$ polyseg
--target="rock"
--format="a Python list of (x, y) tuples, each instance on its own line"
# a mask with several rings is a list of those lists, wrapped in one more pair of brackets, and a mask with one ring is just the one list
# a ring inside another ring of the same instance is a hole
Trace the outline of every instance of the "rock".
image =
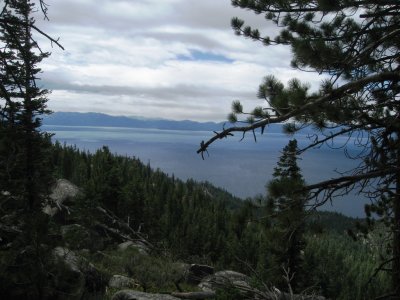
[(124, 251), (131, 247), (134, 243), (131, 241), (125, 241), (127, 242), (120, 243), (118, 246), (118, 250), (123, 251)]
[(63, 288), (69, 290), (63, 292), (68, 295), (73, 295), (70, 299), (84, 299), (86, 295), (90, 295), (103, 292), (108, 281), (108, 279), (90, 263), (84, 258), (79, 256), (74, 252), (66, 248), (56, 247), (53, 252), (56, 259), (58, 259), (62, 261), (66, 267), (65, 274), (60, 274), (61, 278), (58, 281), (63, 283)]
[(5, 197), (7, 197), (11, 196), (11, 193), (8, 191), (1, 191), (0, 194), (1, 195)]
[(110, 280), (108, 284), (108, 287), (120, 289), (123, 288), (137, 288), (139, 285), (131, 278), (121, 275), (113, 275)]
[(204, 278), (207, 276), (214, 274), (214, 268), (206, 265), (193, 264), (191, 264), (187, 271), (186, 280), (189, 284), (199, 284), (202, 280)]
[(140, 254), (147, 255), (149, 254), (150, 250), (146, 245), (139, 241), (135, 242), (131, 241), (125, 241), (127, 242), (120, 243), (118, 246), (118, 250), (123, 251), (130, 248), (133, 249), (137, 249)]
[(85, 283), (86, 283), (84, 274), (80, 270), (78, 266), (79, 262), (77, 256), (72, 252), (68, 252), (65, 248), (57, 247), (54, 251), (54, 255), (63, 262), (67, 266), (63, 272), (59, 281), (63, 283), (62, 292), (71, 296), (71, 299), (81, 299), (84, 293), (85, 289)]
[(43, 208), (43, 212), (53, 217), (60, 211), (62, 210), (65, 204), (67, 204), (68, 200), (74, 199), (79, 193), (79, 188), (67, 180), (63, 179), (58, 179), (52, 190), (52, 191), (49, 197), (51, 202)]
[(159, 294), (152, 294), (131, 290), (122, 290), (120, 291), (119, 291), (113, 295), (112, 300), (178, 300), (180, 299), (169, 295)]
[(58, 179), (50, 195), (50, 198), (54, 201), (59, 204), (66, 202), (66, 200), (74, 198), (78, 195), (79, 191), (79, 188), (75, 185), (69, 181), (65, 179)]
[(287, 293), (281, 292), (279, 290), (275, 289), (263, 291), (257, 289), (250, 286), (250, 277), (244, 274), (233, 271), (227, 270), (225, 271), (219, 271), (212, 275), (205, 277), (198, 286), (202, 290), (205, 292), (214, 292), (218, 289), (225, 289), (236, 288), (245, 299), (269, 299), (292, 300), (325, 300), (325, 298), (320, 296), (310, 295), (312, 296), (304, 295), (296, 295), (298, 294), (291, 295)]
[(83, 258), (79, 257), (72, 251), (66, 248), (60, 247), (56, 247), (54, 250), (54, 254), (57, 258), (61, 259), (69, 266), (71, 270), (78, 272), (80, 272), (80, 267), (84, 260)]
[(215, 291), (222, 287), (235, 287), (239, 289), (251, 289), (249, 283), (251, 278), (246, 275), (235, 271), (225, 270), (227, 271), (220, 271), (206, 277), (202, 280), (198, 286), (201, 290), (206, 291)]

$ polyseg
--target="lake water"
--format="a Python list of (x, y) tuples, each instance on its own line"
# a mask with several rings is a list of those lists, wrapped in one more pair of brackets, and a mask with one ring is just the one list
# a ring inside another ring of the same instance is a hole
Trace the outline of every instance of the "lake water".
[[(56, 126), (43, 126), (43, 130), (56, 134), (53, 138), (71, 145), (75, 145), (80, 149), (92, 152), (106, 144), (113, 153), (124, 155), (135, 156), (145, 163), (184, 180), (192, 178), (198, 181), (208, 181), (242, 198), (254, 196), (258, 194), (265, 194), (265, 183), (271, 179), (273, 170), (284, 146), (288, 143), (289, 137), (283, 134), (275, 133), (269, 133), (259, 136), (256, 144), (251, 134), (247, 136), (240, 142), (241, 135), (218, 141), (209, 148), (209, 156), (205, 155), (205, 161), (196, 152), (201, 141), (206, 140), (212, 136), (212, 132), (125, 128), (109, 127)], [(299, 162), (304, 177), (309, 184), (332, 178), (337, 176), (334, 170), (343, 171), (355, 166), (356, 162), (347, 159), (342, 150), (336, 150), (327, 147), (320, 149), (313, 149), (306, 152)], [(362, 217), (365, 200), (357, 196), (352, 195), (334, 201), (334, 205), (325, 205), (324, 209), (338, 211), (348, 215)], [(295, 135), (300, 147), (307, 145), (309, 141), (305, 135)], [(355, 147), (349, 151), (357, 151)]]

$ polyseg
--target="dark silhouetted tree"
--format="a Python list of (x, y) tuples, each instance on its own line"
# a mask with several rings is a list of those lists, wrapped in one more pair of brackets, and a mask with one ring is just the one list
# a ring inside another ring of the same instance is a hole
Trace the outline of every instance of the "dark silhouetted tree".
[[(48, 273), (51, 269), (48, 258), (51, 250), (51, 240), (49, 236), (49, 218), (41, 211), (46, 203), (51, 185), (51, 171), (49, 162), (50, 136), (39, 129), (41, 122), (40, 116), (49, 112), (46, 107), (48, 90), (41, 89), (38, 85), (39, 63), (50, 54), (41, 51), (32, 34), (32, 30), (36, 30), (45, 35), (35, 25), (32, 15), (35, 9), (35, 4), (28, 0), (10, 0), (3, 2), (0, 13), (0, 168), (0, 202), (2, 222), (6, 229), (13, 229), (13, 234), (1, 240), (2, 259), (1, 264), (1, 289), (3, 297), (24, 297), (28, 299), (45, 299), (50, 293)], [(39, 2), (46, 17), (46, 6), (43, 1)]]
[(267, 216), (270, 220), (271, 224), (267, 234), (270, 238), (270, 250), (266, 253), (271, 261), (270, 265), (269, 276), (279, 288), (284, 289), (290, 287), (292, 291), (299, 292), (299, 287), (301, 287), (301, 278), (304, 277), (302, 266), (303, 262), (302, 253), (305, 247), (305, 240), (303, 236), (305, 229), (305, 207), (307, 195), (303, 190), (305, 183), (297, 163), (297, 140), (292, 140), (284, 147), (283, 152), (274, 170), (273, 178), (267, 185)]
[[(245, 112), (244, 125), (225, 129), (207, 141), (201, 143), (198, 153), (205, 152), (210, 144), (235, 132), (243, 132), (268, 131), (268, 124), (286, 122), (286, 130), (290, 132), (309, 126), (316, 128), (317, 133), (304, 150), (324, 144), (340, 146), (346, 149), (348, 143), (355, 143), (360, 151), (351, 158), (357, 158), (360, 162), (359, 166), (333, 179), (308, 186), (318, 205), (329, 200), (354, 190), (370, 198), (372, 204), (366, 207), (366, 213), (386, 224), (390, 235), (388, 239), (389, 255), (382, 264), (382, 269), (390, 269), (392, 277), (392, 297), (400, 298), (400, 211), (400, 99), (399, 95), (400, 87), (400, 2), (391, 0), (375, 1), (357, 1), (353, 0), (329, 1), (324, 0), (302, 1), (279, 1), (233, 0), (232, 5), (261, 14), (282, 30), (274, 37), (263, 36), (259, 30), (245, 25), (244, 21), (237, 18), (232, 18), (232, 26), (236, 34), (261, 42), (264, 46), (277, 45), (289, 45), (292, 51), (292, 67), (302, 71), (312, 72), (325, 75), (318, 91), (310, 91), (309, 85), (302, 83), (296, 79), (290, 80), (286, 86), (271, 75), (265, 77), (258, 91), (258, 97), (266, 101), (266, 107), (258, 107), (246, 113), (239, 101), (234, 102), (230, 121), (237, 122)], [(343, 142), (343, 136), (349, 137)], [(370, 225), (374, 221), (370, 217)]]

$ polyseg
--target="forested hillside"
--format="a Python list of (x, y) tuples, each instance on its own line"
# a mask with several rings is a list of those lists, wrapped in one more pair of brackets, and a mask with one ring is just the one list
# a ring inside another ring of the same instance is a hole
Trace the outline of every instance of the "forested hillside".
[[(105, 147), (92, 154), (67, 146), (56, 143), (52, 151), (52, 159), (56, 178), (66, 178), (78, 185), (83, 191), (78, 207), (80, 221), (89, 227), (96, 224), (96, 207), (101, 206), (127, 222), (135, 230), (139, 230), (155, 248), (167, 250), (174, 259), (190, 263), (208, 264), (220, 269), (232, 269), (252, 276), (256, 285), (276, 286), (281, 279), (272, 276), (274, 268), (279, 268), (272, 259), (274, 246), (278, 241), (273, 239), (265, 217), (267, 208), (263, 199), (250, 199), (243, 201), (207, 183), (198, 183), (191, 180), (184, 182), (142, 163), (134, 158), (114, 155)], [(379, 232), (356, 242), (347, 235), (347, 229), (354, 229), (356, 222), (363, 222), (336, 213), (320, 212), (308, 212), (305, 232), (306, 246), (302, 255), (302, 287), (320, 295), (335, 299), (363, 299), (381, 295), (388, 287), (387, 277), (383, 274), (373, 276), (382, 252)], [(76, 215), (73, 220), (64, 219), (65, 224), (76, 222)], [(104, 248), (112, 249), (116, 246), (111, 243)], [(94, 243), (92, 251), (99, 251)]]
[(145, 165), (135, 158), (112, 155), (106, 146), (94, 154), (90, 154), (71, 147), (62, 147), (56, 143), (53, 154), (53, 159), (57, 177), (68, 179), (84, 189), (84, 197), (81, 204), (85, 206), (84, 213), (90, 215), (91, 209), (100, 205), (111, 211), (120, 218), (129, 222), (130, 226), (135, 229), (140, 229), (148, 235), (151, 240), (161, 243), (167, 243), (178, 257), (188, 257), (192, 256), (205, 257), (215, 262), (222, 260), (228, 234), (229, 218), (229, 210), (241, 206), (240, 200), (223, 191), (218, 189), (207, 183), (197, 183), (190, 180), (186, 182), (168, 176), (159, 170), (152, 170), (149, 165)]

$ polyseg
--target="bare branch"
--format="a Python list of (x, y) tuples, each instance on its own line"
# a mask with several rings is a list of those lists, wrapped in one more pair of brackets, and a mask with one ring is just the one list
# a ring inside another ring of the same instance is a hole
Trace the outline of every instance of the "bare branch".
[(390, 168), (384, 169), (371, 171), (366, 173), (349, 176), (344, 176), (337, 178), (325, 181), (320, 182), (316, 184), (305, 186), (305, 190), (321, 189), (319, 188), (327, 189), (336, 187), (338, 185), (343, 184), (354, 183), (358, 182), (362, 180), (370, 179), (380, 177), (391, 174), (395, 174), (396, 172), (400, 172), (398, 168), (392, 167), (394, 168)]

